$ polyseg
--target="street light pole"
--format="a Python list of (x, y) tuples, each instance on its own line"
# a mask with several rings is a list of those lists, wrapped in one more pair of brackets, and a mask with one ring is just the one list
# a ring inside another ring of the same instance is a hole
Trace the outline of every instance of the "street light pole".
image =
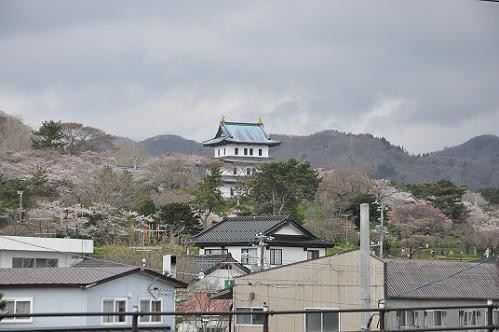
[(17, 193), (19, 196), (19, 201), (20, 199), (19, 204), (20, 204), (19, 207), (19, 218), (20, 218), (19, 222), (22, 222), (22, 216), (23, 208), (22, 201), (23, 191), (17, 191)]

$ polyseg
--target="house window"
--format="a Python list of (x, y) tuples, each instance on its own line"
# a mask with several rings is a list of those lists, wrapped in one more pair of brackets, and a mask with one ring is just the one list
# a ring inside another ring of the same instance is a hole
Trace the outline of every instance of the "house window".
[(218, 149), (218, 156), (220, 156), (220, 149)]
[[(32, 313), (32, 299), (20, 298), (16, 299), (5, 299), (5, 305), (4, 311), (15, 314), (28, 314)], [(27, 323), (32, 322), (32, 317), (13, 317), (9, 318), (3, 318), (1, 322), (2, 323), (16, 322), (17, 323), (25, 322)]]
[(218, 327), (208, 327), (202, 328), (204, 327), (198, 327), (197, 331), (200, 332), (224, 332), (225, 330), (224, 328)]
[(425, 327), (440, 327), (444, 325), (443, 322), (443, 318), (446, 314), (446, 312), (442, 310), (426, 310), (425, 313)]
[(225, 157), (226, 153), (226, 148), (223, 148), (223, 154)]
[(216, 248), (218, 249), (205, 249), (204, 251), (205, 255), (218, 255), (227, 254), (228, 252), (228, 250), (226, 249), (220, 249)]
[(271, 249), (270, 252), (270, 264), (273, 265), (282, 265), (282, 249)]
[(397, 328), (401, 329), (408, 328), (414, 328), (415, 324), (415, 320), (416, 312), (413, 310), (399, 310), (401, 311), (397, 311), (396, 315), (397, 319)]
[(305, 313), (305, 332), (332, 332), (339, 331), (339, 313)]
[(257, 248), (244, 248), (242, 249), (241, 250), (241, 263), (244, 264), (256, 264), (257, 262)]
[(247, 155), (248, 153), (248, 149), (246, 148), (244, 148), (244, 155)]
[(139, 311), (141, 312), (152, 313), (152, 315), (145, 315), (140, 317), (140, 322), (150, 323), (161, 322), (162, 320), (162, 316), (160, 315), (154, 315), (154, 313), (158, 313), (162, 311), (162, 305), (161, 300), (145, 299), (140, 299), (140, 304)]
[(476, 326), (477, 324), (477, 317), (481, 315), (479, 310), (465, 309), (467, 310), (460, 310), (459, 313), (459, 318), (460, 326)]
[(232, 187), (230, 187), (230, 196), (233, 196), (234, 194), (234, 188)]
[(250, 148), (249, 151), (250, 156), (253, 156), (253, 148)]
[(318, 258), (319, 258), (319, 250), (307, 250), (307, 260)]
[(260, 147), (258, 150), (258, 155), (261, 156), (262, 156), (262, 150)]
[(13, 257), (12, 260), (12, 267), (15, 268), (38, 268), (53, 267), (57, 267), (58, 265), (58, 259), (42, 258), (33, 258), (17, 257)]
[(236, 175), (237, 175), (237, 168), (234, 168), (233, 170), (233, 174)]
[[(127, 304), (125, 299), (104, 299), (102, 309), (103, 307), (103, 312), (114, 312), (119, 313), (126, 312)], [(117, 315), (115, 316), (103, 316), (102, 321), (103, 324), (117, 324), (126, 323), (126, 315)]]
[(236, 147), (234, 151), (234, 154), (237, 155), (239, 154), (239, 149)]
[(251, 175), (251, 168), (247, 168), (246, 171), (246, 173), (248, 176)]
[[(255, 313), (255, 314), (251, 313), (253, 314), (237, 315), (236, 316), (236, 325), (263, 325), (264, 315)], [(236, 308), (236, 311), (244, 311), (259, 312), (263, 312), (263, 308)]]

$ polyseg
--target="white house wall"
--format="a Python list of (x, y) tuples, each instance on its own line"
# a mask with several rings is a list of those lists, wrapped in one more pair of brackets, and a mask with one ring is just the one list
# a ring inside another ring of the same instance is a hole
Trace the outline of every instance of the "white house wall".
[(3, 250), (26, 251), (32, 251), (47, 252), (56, 251), (68, 253), (93, 254), (93, 240), (73, 239), (51, 238), (26, 237), (14, 236), (2, 236), (0, 239), (0, 249)]
[(0, 268), (12, 268), (12, 260), (14, 257), (31, 258), (39, 258), (58, 259), (58, 267), (68, 267), (76, 263), (82, 259), (78, 256), (74, 257), (74, 259), (72, 254), (44, 251), (46, 252), (32, 251), (8, 251), (0, 250)]
[[(152, 299), (151, 295), (148, 291), (148, 286), (168, 289), (166, 295), (160, 295), (162, 302), (162, 311), (174, 311), (174, 288), (162, 282), (154, 282), (153, 278), (142, 275), (134, 274), (104, 283), (87, 289), (73, 288), (32, 288), (0, 289), (5, 299), (14, 298), (32, 298), (33, 313), (50, 312), (102, 312), (102, 302), (104, 298), (125, 299), (127, 303), (127, 311), (133, 311), (133, 306), (139, 306), (139, 299)], [(93, 326), (94, 327), (117, 327), (131, 324), (131, 317), (127, 317), (127, 324), (102, 324), (102, 315), (93, 317), (34, 317), (32, 323), (10, 323), (0, 322), (0, 330), (4, 331), (36, 328)], [(174, 316), (163, 316), (162, 324), (146, 324), (150, 326), (171, 326), (174, 331)]]
[[(266, 268), (275, 266), (270, 266), (270, 249), (277, 249), (282, 249), (282, 264), (284, 265), (300, 261), (307, 260), (307, 250), (302, 247), (298, 247), (270, 246), (268, 250), (266, 247), (264, 250), (264, 264)], [(227, 249), (234, 259), (241, 263), (241, 249), (257, 248), (257, 259), (254, 264), (244, 265), (255, 271), (260, 261), (261, 254), (260, 247), (256, 246), (225, 246), (224, 249)], [(319, 257), (325, 256), (326, 252), (326, 248), (306, 248), (312, 250), (319, 250)], [(222, 247), (206, 247), (200, 250), (200, 255), (205, 255), (204, 250), (207, 249), (222, 249)]]

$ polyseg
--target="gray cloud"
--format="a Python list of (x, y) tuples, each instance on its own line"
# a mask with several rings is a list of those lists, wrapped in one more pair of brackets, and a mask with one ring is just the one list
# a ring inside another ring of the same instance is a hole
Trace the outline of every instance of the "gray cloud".
[(460, 143), (473, 136), (486, 133), (499, 134), (497, 126), (491, 125), (499, 116), (499, 5), (480, 1), (320, 1), (293, 2), (287, 1), (219, 1), (201, 2), (153, 1), (143, 2), (121, 1), (4, 1), (0, 2), (0, 108), (9, 113), (22, 115), (27, 124), (37, 125), (46, 118), (85, 122), (115, 134), (141, 139), (164, 133), (173, 133), (199, 140), (210, 138), (222, 113), (230, 120), (253, 121), (262, 115), (270, 132), (305, 134), (328, 128), (351, 132), (369, 132), (382, 136), (414, 153), (425, 152)]

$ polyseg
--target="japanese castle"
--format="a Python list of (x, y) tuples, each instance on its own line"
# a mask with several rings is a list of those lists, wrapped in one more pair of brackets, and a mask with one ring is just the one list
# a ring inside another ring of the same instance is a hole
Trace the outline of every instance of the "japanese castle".
[(221, 173), (223, 181), (223, 185), (221, 189), (223, 196), (227, 198), (234, 195), (237, 185), (254, 174), (258, 165), (270, 160), (269, 152), (269, 148), (280, 144), (281, 142), (272, 139), (265, 131), (261, 119), (256, 123), (228, 122), (222, 117), (218, 130), (214, 138), (203, 142), (204, 146), (214, 147), (214, 158), (223, 162)]

